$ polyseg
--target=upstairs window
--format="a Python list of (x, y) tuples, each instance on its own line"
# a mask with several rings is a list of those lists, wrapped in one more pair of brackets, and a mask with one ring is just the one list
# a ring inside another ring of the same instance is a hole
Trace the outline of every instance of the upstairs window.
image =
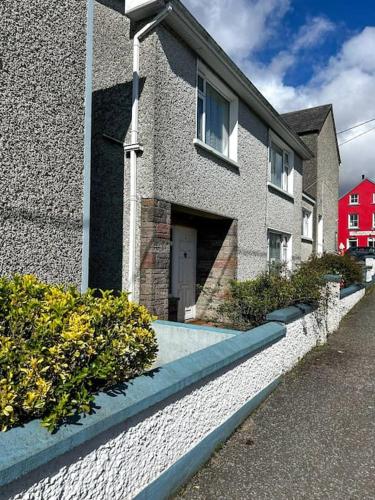
[(293, 173), (292, 162), (292, 153), (284, 148), (273, 140), (271, 140), (270, 147), (270, 156), (269, 160), (270, 164), (270, 183), (280, 188), (284, 191), (293, 194), (293, 186), (292, 177)]
[(350, 214), (349, 217), (349, 229), (358, 229), (359, 227), (359, 218), (358, 214)]
[(312, 213), (309, 211), (303, 208), (302, 213), (302, 236), (306, 238), (312, 238)]
[(375, 230), (375, 213), (373, 213), (372, 224), (372, 226)]
[(237, 131), (238, 109), (238, 99), (214, 74), (201, 64), (199, 64), (197, 80), (197, 142), (225, 156), (234, 161), (237, 161)]
[(359, 203), (359, 195), (357, 194), (351, 194), (350, 197), (349, 204), (352, 205), (358, 205)]
[(375, 204), (375, 193), (373, 193), (373, 204)]

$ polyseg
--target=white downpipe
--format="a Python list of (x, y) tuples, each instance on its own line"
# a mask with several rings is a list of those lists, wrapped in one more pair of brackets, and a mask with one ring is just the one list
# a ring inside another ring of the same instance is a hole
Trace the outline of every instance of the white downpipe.
[[(155, 18), (135, 34), (133, 42), (133, 76), (132, 99), (132, 108), (131, 143), (134, 146), (138, 144), (139, 99), (139, 85), (140, 77), (139, 73), (140, 67), (140, 41), (166, 17), (172, 11), (172, 7), (169, 3)], [(128, 279), (129, 283), (128, 288), (129, 294), (129, 298), (134, 300), (135, 294), (136, 270), (136, 237), (137, 215), (137, 151), (133, 148), (130, 152), (130, 201), (129, 232), (129, 260)]]

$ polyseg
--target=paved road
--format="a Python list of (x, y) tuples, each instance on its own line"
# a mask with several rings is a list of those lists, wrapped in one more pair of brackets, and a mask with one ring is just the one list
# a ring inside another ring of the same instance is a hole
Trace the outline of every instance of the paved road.
[(375, 290), (359, 303), (342, 323), (338, 332), (331, 336), (328, 345), (309, 354), (303, 363), (291, 373), (256, 413), (251, 416), (178, 496), (182, 499), (232, 499), (280, 500), (321, 499), (359, 500), (375, 499)]

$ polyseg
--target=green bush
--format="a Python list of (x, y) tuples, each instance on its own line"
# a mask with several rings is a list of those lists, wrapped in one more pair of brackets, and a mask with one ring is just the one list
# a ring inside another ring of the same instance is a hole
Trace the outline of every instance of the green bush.
[(151, 327), (152, 318), (145, 308), (129, 301), (126, 292), (116, 296), (109, 292), (95, 292), (91, 290), (81, 295), (76, 289), (44, 284), (32, 275), (17, 276), (12, 279), (0, 278), (0, 427), (2, 431), (35, 418), (42, 418), (42, 425), (51, 431), (73, 414), (90, 412), (95, 393), (143, 372), (154, 361), (157, 351), (155, 335)]
[(305, 267), (288, 276), (285, 272), (266, 272), (251, 281), (231, 281), (227, 298), (218, 308), (219, 315), (227, 321), (229, 320), (234, 327), (245, 329), (261, 324), (266, 320), (266, 315), (275, 310), (299, 303), (309, 304), (313, 306), (318, 306), (323, 297), (324, 282), (321, 274), (314, 270)]
[(363, 281), (363, 271), (360, 264), (348, 255), (343, 256), (339, 255), (326, 253), (321, 257), (311, 256), (309, 260), (301, 265), (301, 269), (313, 270), (323, 275), (326, 274), (333, 274), (342, 275), (343, 280), (342, 282), (342, 286), (346, 287)]

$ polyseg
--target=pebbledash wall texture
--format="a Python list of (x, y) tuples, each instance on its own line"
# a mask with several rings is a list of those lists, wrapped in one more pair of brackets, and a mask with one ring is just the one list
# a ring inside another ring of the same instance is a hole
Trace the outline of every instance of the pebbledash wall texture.
[(86, 0), (65, 0), (57, 2), (31, 0), (27, 2), (7, 1), (0, 2), (1, 29), (0, 34), (1, 59), (0, 78), (0, 147), (1, 151), (0, 206), (0, 231), (1, 235), (0, 274), (10, 274), (14, 272), (34, 273), (44, 280), (81, 284), (83, 198), (85, 69), (86, 61)]
[(333, 115), (331, 111), (328, 115), (320, 133), (318, 139), (318, 177), (319, 181), (318, 186), (317, 208), (320, 209), (324, 222), (324, 247), (325, 251), (330, 252), (337, 250), (338, 211), (339, 181), (339, 164), (340, 160), (338, 154)]

